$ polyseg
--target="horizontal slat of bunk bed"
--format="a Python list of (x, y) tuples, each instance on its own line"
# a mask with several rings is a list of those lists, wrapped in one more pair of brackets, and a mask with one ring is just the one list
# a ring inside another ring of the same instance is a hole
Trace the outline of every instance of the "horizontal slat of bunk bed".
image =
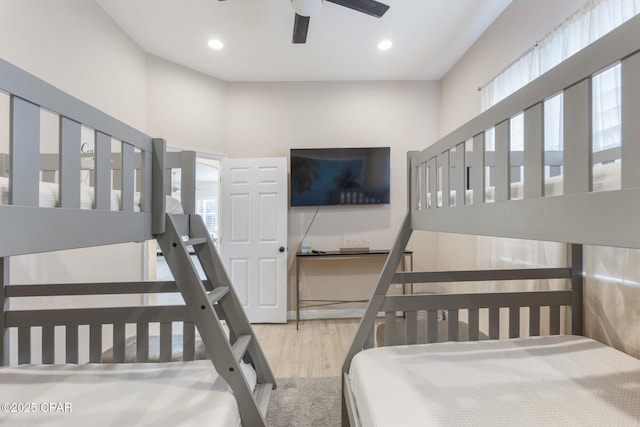
[[(5, 297), (23, 297), (46, 296), (94, 295), (123, 294), (152, 293), (178, 293), (179, 289), (174, 281), (142, 281), (140, 282), (89, 283), (52, 284), (36, 285), (9, 285), (5, 287)], [(206, 289), (211, 289), (210, 283), (206, 280), (202, 280)]]
[(385, 312), (426, 310), (431, 311), (440, 310), (457, 310), (467, 308), (472, 309), (510, 307), (518, 308), (525, 307), (560, 306), (571, 304), (571, 291), (535, 291), (533, 292), (507, 292), (464, 294), (432, 294), (387, 296), (381, 310)]
[(538, 269), (503, 269), (499, 270), (441, 271), (417, 272), (398, 272), (394, 276), (391, 283), (430, 283), (453, 282), (480, 281), (523, 280), (559, 279), (571, 277), (571, 268), (540, 268)]
[(458, 207), (430, 209), (428, 213), (417, 211), (411, 218), (412, 228), (419, 230), (429, 230), (445, 232), (552, 241), (635, 248), (640, 248), (640, 228), (631, 226), (640, 216), (640, 189), (626, 189), (614, 191), (575, 194), (552, 197), (516, 200)]
[[(0, 233), (3, 237), (0, 241), (0, 257), (66, 249), (103, 245), (134, 241), (141, 242), (149, 239), (153, 236), (151, 228), (151, 213), (145, 213), (75, 210), (71, 211), (64, 209), (15, 206), (0, 206)], [(100, 226), (107, 223), (108, 227)]]
[[(190, 360), (205, 358), (205, 352), (199, 340), (196, 348), (196, 332), (192, 316), (184, 305), (107, 306), (103, 305), (93, 308), (71, 309), (24, 309), (6, 310), (2, 319), (6, 330), (17, 330), (18, 364), (32, 363), (36, 356), (32, 343), (37, 336), (41, 336), (42, 347), (41, 364), (55, 363), (55, 352), (63, 347), (65, 363), (77, 363), (82, 350), (89, 355), (89, 363), (154, 362), (166, 362), (174, 360)], [(4, 290), (5, 301), (21, 300), (28, 304), (31, 298), (52, 298), (100, 295), (146, 295), (180, 292), (174, 281), (143, 281), (137, 282), (103, 283), (68, 283), (37, 285), (5, 285)], [(174, 328), (182, 324), (182, 336), (174, 335)], [(210, 284), (206, 279), (203, 283), (206, 289), (212, 289)], [(110, 343), (110, 350), (104, 351), (105, 343)]]
[(5, 327), (24, 327), (70, 325), (111, 324), (117, 319), (117, 323), (133, 323), (168, 322), (190, 320), (191, 318), (184, 306), (151, 306), (147, 307), (122, 307), (100, 308), (72, 309), (48, 310), (18, 310), (6, 312)]

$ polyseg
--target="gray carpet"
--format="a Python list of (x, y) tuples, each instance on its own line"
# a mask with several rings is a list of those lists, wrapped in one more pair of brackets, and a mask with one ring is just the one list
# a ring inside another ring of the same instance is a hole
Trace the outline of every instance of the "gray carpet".
[(267, 414), (267, 426), (274, 427), (336, 427), (341, 425), (341, 386), (339, 377), (321, 377), (317, 378), (286, 378), (276, 379), (278, 386), (272, 393)]

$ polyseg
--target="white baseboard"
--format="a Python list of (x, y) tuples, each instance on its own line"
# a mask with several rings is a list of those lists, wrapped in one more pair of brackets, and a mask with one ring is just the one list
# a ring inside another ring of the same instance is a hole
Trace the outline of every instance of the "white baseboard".
[[(300, 320), (323, 319), (350, 318), (361, 318), (365, 312), (365, 308), (360, 309), (338, 309), (316, 310), (309, 310), (305, 309), (300, 311)], [(288, 311), (288, 320), (296, 320), (296, 311)]]

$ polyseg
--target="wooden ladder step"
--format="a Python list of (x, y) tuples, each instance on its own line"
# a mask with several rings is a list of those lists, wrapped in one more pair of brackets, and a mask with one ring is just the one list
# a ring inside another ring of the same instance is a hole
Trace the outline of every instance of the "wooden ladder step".
[(245, 354), (250, 343), (251, 343), (252, 335), (240, 335), (233, 344), (232, 349), (232, 353), (236, 361), (240, 361)]
[(194, 246), (207, 243), (207, 238), (205, 237), (192, 237), (184, 241), (183, 239), (183, 242), (184, 246)]
[(219, 302), (224, 296), (228, 294), (229, 291), (229, 287), (225, 286), (221, 286), (209, 292), (208, 291), (207, 297), (211, 304), (215, 304)]
[(257, 384), (254, 390), (254, 396), (257, 403), (259, 409), (263, 416), (267, 416), (266, 415), (271, 393), (273, 388), (273, 383), (263, 383), (261, 384)]

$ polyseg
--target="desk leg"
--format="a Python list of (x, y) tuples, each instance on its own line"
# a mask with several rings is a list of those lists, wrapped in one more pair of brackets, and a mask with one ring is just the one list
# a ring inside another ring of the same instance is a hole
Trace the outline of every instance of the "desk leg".
[[(402, 271), (405, 272), (409, 271), (412, 272), (413, 270), (413, 255), (414, 254), (410, 253), (408, 254), (404, 254), (402, 260)], [(414, 283), (409, 283), (409, 293), (412, 294), (414, 293)], [(407, 283), (403, 283), (402, 286), (402, 290), (403, 296), (406, 292), (406, 287)], [(409, 269), (407, 269), (407, 256), (409, 259)]]
[[(410, 270), (412, 273), (414, 269), (413, 264), (413, 253), (410, 253), (409, 256), (410, 266)], [(412, 281), (410, 284), (410, 293), (413, 294), (414, 292), (414, 284)]]
[[(403, 254), (402, 263), (402, 271), (405, 272), (407, 271), (407, 261), (406, 259), (407, 255), (405, 254)], [(403, 283), (402, 287), (403, 295), (404, 295), (406, 291), (405, 289), (406, 287), (406, 283)]]
[(296, 255), (296, 330), (300, 329), (299, 328), (300, 309), (299, 305), (300, 299), (300, 282), (299, 269), (300, 271), (299, 264), (299, 259)]

